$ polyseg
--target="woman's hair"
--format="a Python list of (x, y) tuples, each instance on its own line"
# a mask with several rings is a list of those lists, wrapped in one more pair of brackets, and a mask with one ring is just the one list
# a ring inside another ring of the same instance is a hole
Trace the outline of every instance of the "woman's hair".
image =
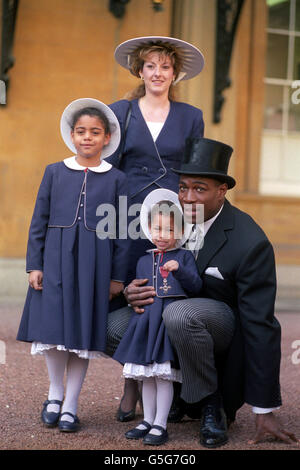
[(150, 228), (152, 223), (156, 215), (169, 216), (170, 220), (174, 220), (174, 226), (179, 237), (175, 238), (181, 238), (184, 227), (184, 222), (183, 215), (177, 205), (172, 202), (167, 200), (160, 201), (153, 206), (149, 212), (148, 217), (148, 224)]
[[(182, 68), (183, 58), (181, 53), (177, 47), (170, 43), (158, 41), (159, 42), (150, 42), (139, 47), (131, 53), (130, 58), (130, 69), (135, 76), (140, 77), (140, 72), (143, 68), (145, 62), (149, 54), (154, 53), (158, 53), (160, 57), (164, 56), (169, 57), (174, 70), (175, 80), (176, 80)], [(145, 95), (145, 87), (144, 82), (132, 91), (126, 94), (125, 98), (130, 100), (141, 97)], [(169, 99), (174, 100), (175, 98), (174, 90), (172, 86), (170, 86), (169, 93)]]
[(110, 134), (111, 134), (111, 130), (109, 121), (106, 115), (102, 111), (97, 108), (91, 107), (88, 107), (81, 109), (74, 113), (72, 117), (71, 128), (73, 132), (77, 122), (82, 116), (86, 115), (92, 117), (97, 117), (102, 123), (104, 128), (105, 134), (105, 135)]

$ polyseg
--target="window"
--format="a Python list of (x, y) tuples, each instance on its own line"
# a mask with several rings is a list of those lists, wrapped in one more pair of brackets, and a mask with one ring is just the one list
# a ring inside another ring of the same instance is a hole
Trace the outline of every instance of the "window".
[(294, 81), (300, 80), (300, 0), (266, 0), (268, 11), (266, 63), (266, 68), (264, 82), (265, 91), (264, 114), (264, 122), (262, 136), (260, 182), (260, 193), (273, 195), (300, 196), (300, 104), (293, 104), (292, 95), (296, 90), (292, 87)]

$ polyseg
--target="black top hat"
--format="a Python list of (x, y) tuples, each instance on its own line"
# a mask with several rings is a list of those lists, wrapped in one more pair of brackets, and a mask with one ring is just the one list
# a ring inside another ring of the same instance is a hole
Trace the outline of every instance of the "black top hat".
[(233, 188), (236, 183), (233, 177), (227, 175), (227, 172), (230, 158), (233, 151), (232, 147), (221, 142), (205, 138), (187, 138), (184, 155), (180, 168), (177, 170), (173, 169), (174, 172), (180, 174), (201, 175), (218, 180), (227, 184), (229, 189)]

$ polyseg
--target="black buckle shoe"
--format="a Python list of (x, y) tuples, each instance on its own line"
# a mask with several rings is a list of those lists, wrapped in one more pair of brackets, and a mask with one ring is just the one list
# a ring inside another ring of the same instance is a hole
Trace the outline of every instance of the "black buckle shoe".
[[(69, 412), (65, 412), (61, 414), (60, 417), (58, 424), (59, 430), (65, 432), (76, 432), (79, 428), (79, 427), (80, 422), (77, 416)], [(68, 415), (72, 417), (73, 418), (73, 422), (67, 421), (68, 420), (64, 420), (61, 418), (65, 415)]]
[(116, 417), (117, 420), (121, 422), (127, 422), (131, 421), (135, 419), (135, 407), (131, 410), (127, 412), (122, 411), (121, 406), (119, 406)]
[(163, 444), (168, 441), (168, 432), (162, 427), (157, 425), (153, 425), (151, 429), (156, 429), (162, 432), (161, 433), (160, 435), (156, 435), (149, 433), (144, 437), (143, 442), (144, 444), (158, 446)]
[(60, 409), (59, 412), (48, 412), (46, 407), (50, 404), (56, 404), (60, 406), (61, 408), (62, 402), (63, 401), (55, 400), (46, 400), (43, 404), (43, 408), (41, 414), (41, 418), (44, 424), (48, 427), (55, 427), (57, 424), (59, 419), (60, 413)]
[(222, 446), (228, 442), (226, 418), (223, 408), (218, 408), (212, 405), (208, 405), (203, 408), (200, 429), (200, 443), (205, 447), (210, 448), (214, 448)]
[(144, 425), (146, 429), (137, 429), (137, 427), (128, 431), (125, 433), (125, 437), (128, 439), (134, 439), (136, 440), (144, 437), (150, 430), (151, 429), (151, 425), (147, 422), (146, 421), (142, 421), (140, 424)]
[(141, 396), (141, 390), (140, 390), (137, 395), (136, 402), (134, 408), (133, 408), (127, 412), (123, 411), (121, 407), (122, 403), (124, 397), (122, 397), (116, 416), (117, 421), (123, 422), (127, 422), (131, 421), (135, 419), (136, 411), (137, 404), (139, 403), (141, 411), (143, 408)]

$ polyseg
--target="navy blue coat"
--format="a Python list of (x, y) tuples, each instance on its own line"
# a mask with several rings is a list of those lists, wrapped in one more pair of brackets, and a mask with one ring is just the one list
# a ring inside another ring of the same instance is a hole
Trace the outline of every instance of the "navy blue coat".
[[(43, 270), (43, 252), (48, 228), (70, 228), (76, 223), (84, 184), (86, 182), (83, 212), (83, 222), (86, 229), (95, 232), (98, 224), (104, 216), (97, 216), (97, 208), (101, 203), (110, 204), (118, 210), (119, 204), (119, 197), (128, 195), (127, 177), (123, 173), (115, 168), (111, 168), (108, 172), (98, 173), (91, 171), (84, 172), (70, 169), (61, 161), (47, 166), (40, 186), (31, 223), (29, 233), (26, 263), (27, 272), (33, 270)], [(129, 241), (117, 238), (112, 240), (114, 248), (114, 254), (112, 262), (112, 279), (124, 281), (126, 279)], [(118, 234), (118, 226), (115, 230)]]
[[(202, 110), (185, 103), (171, 101), (169, 113), (155, 144), (138, 105), (138, 100), (131, 100), (131, 115), (127, 131), (124, 149), (121, 161), (118, 160), (119, 150), (106, 160), (124, 171), (128, 178), (131, 197), (141, 195), (143, 199), (137, 198), (134, 202), (142, 202), (149, 192), (160, 187), (172, 190), (177, 192), (179, 177), (170, 168), (179, 169), (184, 152), (185, 142), (188, 137), (202, 137), (204, 132), (204, 126)], [(119, 120), (123, 136), (125, 123), (130, 101), (121, 100), (110, 105)]]
[[(62, 161), (47, 166), (38, 194), (29, 233), (26, 270), (43, 270), (43, 290), (35, 290), (29, 287), (18, 333), (17, 339), (30, 342), (35, 341), (47, 344), (62, 345), (71, 350), (106, 351), (107, 315), (109, 308), (109, 291), (111, 279), (124, 282), (127, 272), (128, 246), (131, 240), (107, 237), (101, 240), (98, 236), (98, 223), (107, 217), (104, 211), (101, 216), (97, 217), (97, 207), (102, 204), (110, 204), (117, 221), (119, 197), (123, 196), (127, 197), (127, 181), (125, 175), (113, 167), (104, 172), (87, 171), (68, 168)], [(119, 228), (116, 223), (116, 232), (117, 238)]]

